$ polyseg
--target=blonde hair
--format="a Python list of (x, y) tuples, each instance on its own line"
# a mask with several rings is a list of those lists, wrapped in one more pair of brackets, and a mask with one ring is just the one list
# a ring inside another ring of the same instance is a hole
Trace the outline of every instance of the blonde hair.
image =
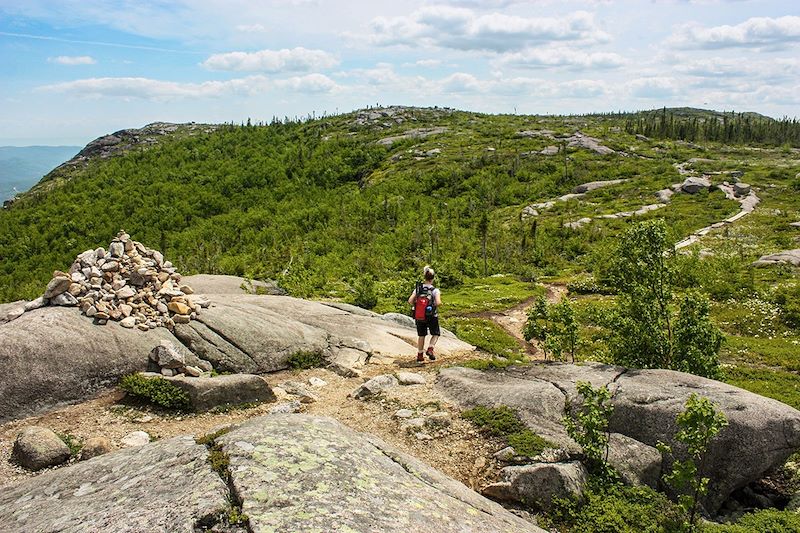
[(423, 275), (424, 279), (429, 281), (434, 279), (435, 275), (435, 273), (433, 269), (428, 265), (426, 265), (423, 270)]

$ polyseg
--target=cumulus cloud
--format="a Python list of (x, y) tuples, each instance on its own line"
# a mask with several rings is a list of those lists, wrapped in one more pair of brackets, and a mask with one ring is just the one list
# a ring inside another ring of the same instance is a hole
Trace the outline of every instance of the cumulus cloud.
[(634, 79), (628, 83), (627, 87), (632, 96), (639, 98), (654, 99), (666, 99), (678, 95), (681, 91), (681, 85), (680, 81), (672, 77), (650, 77)]
[(339, 61), (335, 56), (322, 50), (314, 50), (299, 47), (291, 49), (271, 50), (264, 50), (253, 52), (231, 52), (212, 55), (201, 64), (210, 70), (233, 71), (266, 72), (274, 73), (279, 72), (294, 72), (320, 70), (326, 69), (338, 65)]
[(590, 98), (602, 96), (608, 93), (607, 83), (599, 80), (573, 80), (562, 82), (556, 82), (539, 78), (523, 77), (498, 77), (487, 79), (481, 79), (469, 73), (460, 72), (431, 83), (433, 89), (443, 94), (485, 94), (511, 96), (523, 95), (529, 98), (541, 98), (545, 99), (562, 98)]
[(514, 68), (539, 69), (559, 68), (578, 69), (613, 69), (618, 68), (626, 64), (625, 58), (618, 54), (609, 52), (589, 52), (578, 49), (560, 47), (556, 48), (545, 48), (527, 49), (522, 51), (505, 54), (496, 62), (498, 66), (506, 66)]
[(96, 63), (96, 60), (90, 56), (57, 56), (55, 57), (49, 57), (47, 62), (63, 65), (70, 66), (91, 65)]
[(268, 78), (261, 76), (250, 77), (223, 81), (209, 81), (198, 83), (184, 83), (135, 77), (112, 77), (83, 79), (42, 86), (38, 89), (47, 92), (65, 93), (89, 97), (112, 97), (130, 99), (165, 100), (188, 98), (217, 97), (233, 93), (244, 94), (253, 94), (267, 89), (269, 85)]
[(371, 21), (371, 33), (367, 38), (370, 43), (381, 46), (402, 45), (413, 47), (432, 46), (467, 51), (507, 52), (523, 49), (532, 45), (555, 42), (605, 42), (611, 38), (596, 25), (592, 14), (585, 12), (576, 12), (560, 18), (550, 17), (523, 17), (498, 13), (480, 14), (470, 9), (448, 6), (433, 6), (420, 9), (406, 16), (388, 18), (379, 16)]
[(757, 17), (751, 18), (737, 25), (726, 25), (711, 27), (704, 27), (695, 23), (690, 24), (679, 27), (668, 40), (668, 44), (681, 48), (690, 49), (716, 49), (741, 47), (758, 48), (781, 48), (791, 44), (800, 42), (800, 16), (784, 16), (779, 18)]
[(754, 78), (763, 81), (776, 81), (797, 78), (800, 71), (800, 60), (792, 58), (777, 58), (768, 62), (746, 61), (740, 59), (711, 57), (699, 59), (684, 59), (673, 66), (674, 71), (696, 77), (726, 79)]
[(275, 86), (282, 89), (288, 89), (296, 92), (311, 93), (326, 93), (333, 92), (340, 89), (339, 85), (334, 81), (325, 75), (316, 73), (306, 75), (288, 78), (275, 81)]

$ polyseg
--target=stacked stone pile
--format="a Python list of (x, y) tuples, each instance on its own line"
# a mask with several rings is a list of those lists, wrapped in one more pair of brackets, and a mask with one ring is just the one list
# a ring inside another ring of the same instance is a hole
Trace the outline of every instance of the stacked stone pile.
[(109, 320), (119, 321), (122, 327), (144, 330), (159, 327), (173, 328), (174, 324), (186, 323), (195, 318), (201, 309), (210, 305), (207, 300), (194, 296), (191, 287), (180, 284), (181, 276), (170, 261), (165, 261), (161, 252), (149, 249), (140, 243), (131, 239), (127, 233), (120, 231), (110, 244), (109, 249), (100, 248), (86, 251), (77, 256), (68, 273), (56, 271), (48, 284), (43, 296), (29, 303), (26, 311), (46, 305), (79, 306), (83, 314), (94, 319), (96, 324), (104, 325)]

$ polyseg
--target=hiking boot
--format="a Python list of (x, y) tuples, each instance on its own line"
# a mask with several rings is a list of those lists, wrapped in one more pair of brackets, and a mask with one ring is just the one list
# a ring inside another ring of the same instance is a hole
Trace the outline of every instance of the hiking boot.
[(429, 347), (426, 352), (427, 355), (430, 360), (432, 361), (436, 360), (436, 358), (434, 354), (433, 347)]
[(422, 353), (420, 351), (417, 355), (416, 361), (419, 362), (424, 362), (424, 358)]

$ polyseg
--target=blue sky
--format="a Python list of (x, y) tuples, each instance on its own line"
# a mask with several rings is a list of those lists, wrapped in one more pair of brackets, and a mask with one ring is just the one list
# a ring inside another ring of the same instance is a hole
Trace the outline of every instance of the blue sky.
[(643, 109), (686, 105), (720, 110), (755, 111), (776, 117), (800, 115), (800, 4), (796, 0), (766, 1), (731, 0), (661, 1), (442, 0), (438, 1), (213, 0), (127, 1), (93, 0), (0, 0), (0, 145), (83, 144), (103, 134), (156, 121), (235, 122), (348, 111), (374, 104), (435, 105), (493, 113), (572, 113)]

